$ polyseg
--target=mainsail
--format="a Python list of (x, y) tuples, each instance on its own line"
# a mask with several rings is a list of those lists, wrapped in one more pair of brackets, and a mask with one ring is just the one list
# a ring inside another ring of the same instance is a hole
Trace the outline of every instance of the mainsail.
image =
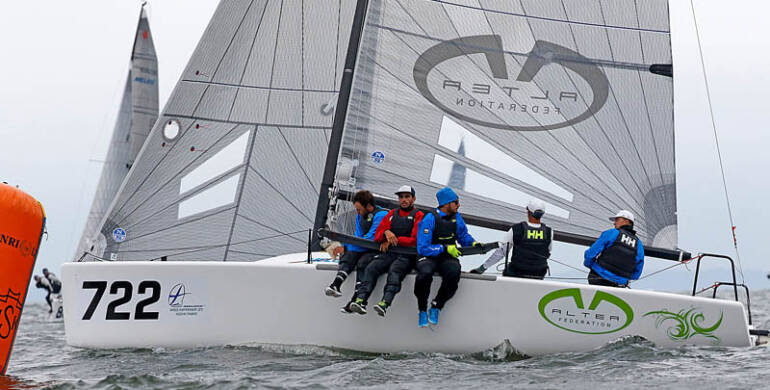
[(75, 253), (75, 259), (82, 257), (84, 253), (92, 251), (94, 244), (93, 237), (99, 230), (100, 224), (111, 203), (115, 199), (121, 184), (127, 175), (149, 132), (157, 118), (159, 109), (158, 98), (158, 64), (146, 11), (143, 5), (136, 30), (129, 69), (120, 108), (91, 208), (88, 215), (83, 233)]
[(345, 126), (335, 185), (344, 194), (363, 187), (379, 194), (389, 194), (402, 183), (415, 186), (420, 204), (433, 206), (433, 192), (447, 184), (457, 184), (462, 171), (461, 208), (466, 215), (506, 221), (522, 220), (526, 202), (533, 197), (546, 201), (549, 224), (562, 231), (594, 237), (609, 226), (607, 217), (624, 208), (636, 214), (638, 235), (650, 246), (673, 248), (677, 245), (672, 63), (667, 1), (537, 0), (370, 0)]
[(94, 253), (115, 260), (145, 260), (149, 259), (251, 261), (306, 249), (308, 228), (312, 227), (351, 25), (356, 4), (349, 0), (222, 0), (154, 128), (150, 134), (119, 193), (101, 224)]

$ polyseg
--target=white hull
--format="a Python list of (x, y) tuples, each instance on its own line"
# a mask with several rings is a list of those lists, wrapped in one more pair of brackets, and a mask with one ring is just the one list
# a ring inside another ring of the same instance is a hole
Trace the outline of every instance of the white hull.
[[(382, 319), (371, 310), (366, 316), (338, 312), (353, 289), (352, 277), (343, 285), (344, 297), (335, 299), (324, 295), (323, 290), (334, 277), (329, 265), (304, 264), (305, 255), (295, 254), (252, 263), (237, 262), (98, 262), (65, 264), (62, 269), (65, 303), (64, 313), (67, 344), (92, 348), (146, 347), (186, 347), (259, 343), (327, 346), (367, 352), (424, 352), (469, 353), (483, 351), (507, 341), (521, 353), (532, 356), (560, 352), (590, 350), (625, 336), (641, 336), (660, 346), (675, 347), (685, 344), (734, 346), (750, 346), (751, 341), (743, 306), (737, 302), (646, 291), (600, 287), (577, 284), (486, 276), (462, 279), (457, 293), (441, 313), (439, 325), (432, 330), (417, 328), (416, 300), (412, 292), (414, 276), (409, 275), (387, 316)], [(109, 305), (124, 296), (129, 299), (114, 305), (111, 316), (129, 319), (107, 319)], [(382, 277), (371, 299), (370, 305), (380, 299), (383, 285)], [(100, 284), (106, 291), (101, 299), (93, 300)], [(95, 301), (90, 319), (84, 319), (88, 308)], [(437, 277), (434, 281), (432, 297), (441, 281)], [(706, 330), (721, 319), (721, 323), (713, 330)], [(157, 319), (136, 319), (143, 316), (153, 317), (157, 312)], [(91, 288), (82, 288), (89, 281)]]

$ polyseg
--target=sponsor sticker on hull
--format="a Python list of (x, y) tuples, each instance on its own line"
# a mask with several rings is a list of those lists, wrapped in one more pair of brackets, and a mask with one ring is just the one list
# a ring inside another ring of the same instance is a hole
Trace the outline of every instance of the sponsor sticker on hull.
[(634, 312), (630, 305), (622, 299), (612, 294), (602, 291), (596, 291), (591, 297), (589, 292), (584, 293), (578, 288), (568, 288), (551, 292), (542, 297), (538, 305), (539, 314), (551, 325), (570, 332), (584, 334), (604, 334), (618, 332), (631, 324), (634, 318)]

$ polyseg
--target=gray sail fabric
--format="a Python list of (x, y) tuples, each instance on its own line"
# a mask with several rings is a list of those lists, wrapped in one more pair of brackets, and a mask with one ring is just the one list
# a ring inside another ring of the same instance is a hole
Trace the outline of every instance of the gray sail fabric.
[(113, 260), (147, 260), (161, 258), (169, 260), (251, 261), (307, 249), (307, 230), (312, 228), (329, 137), (356, 2), (345, 0), (222, 0), (219, 5), (159, 119), (149, 136), (101, 227), (96, 253)]
[(608, 217), (625, 208), (636, 214), (636, 228), (646, 245), (671, 248), (677, 245), (676, 199), (672, 78), (650, 72), (651, 65), (672, 65), (668, 8), (666, 0), (446, 0), (371, 0), (357, 65), (337, 176), (338, 187), (349, 190), (367, 189), (386, 197), (403, 183), (416, 187), (418, 203), (435, 207), (434, 192), (445, 185), (463, 183), (459, 191), (463, 213), (512, 222), (523, 220), (526, 203), (532, 197), (546, 201), (546, 223), (562, 231), (593, 236), (611, 227)]
[(112, 133), (111, 139), (94, 197), (81, 238), (76, 249), (75, 260), (81, 258), (84, 253), (92, 251), (95, 243), (92, 238), (99, 232), (100, 224), (111, 203), (115, 199), (121, 184), (127, 175), (149, 132), (157, 119), (159, 110), (158, 95), (158, 64), (146, 11), (142, 7), (135, 35), (128, 75), (116, 124)]

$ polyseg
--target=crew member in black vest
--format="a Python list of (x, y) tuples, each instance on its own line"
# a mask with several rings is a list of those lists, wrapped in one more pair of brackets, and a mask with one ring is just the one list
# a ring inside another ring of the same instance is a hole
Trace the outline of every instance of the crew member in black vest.
[[(345, 244), (343, 253), (339, 261), (338, 271), (333, 281), (325, 290), (326, 296), (339, 297), (342, 295), (340, 288), (342, 284), (353, 270), (356, 270), (357, 285), (358, 284), (365, 268), (376, 253), (376, 251), (350, 244)], [(355, 236), (361, 238), (372, 240), (379, 224), (387, 213), (386, 210), (375, 205), (373, 195), (368, 191), (363, 190), (356, 193), (353, 198), (354, 206), (357, 212), (355, 226)], [(341, 309), (344, 312), (350, 313), (350, 303), (354, 300), (355, 294), (350, 302)]]
[(504, 258), (506, 251), (512, 250), (511, 261), (503, 272), (503, 276), (537, 279), (543, 279), (548, 270), (548, 260), (550, 256), (553, 237), (552, 229), (541, 222), (541, 218), (545, 213), (545, 203), (537, 199), (531, 199), (526, 207), (528, 220), (512, 226), (506, 233), (498, 249), (480, 266), (470, 271), (472, 273), (481, 274)]
[[(461, 246), (470, 246), (477, 245), (473, 237), (469, 234), (465, 223), (458, 211), (460, 204), (458, 195), (449, 187), (445, 187), (436, 193), (439, 207), (423, 217), (418, 229), (417, 244), (418, 255), (422, 256), (416, 263), (417, 275), (415, 282), (414, 293), (417, 298), (419, 311), (418, 322), (418, 327), (427, 327), (429, 323), (437, 325), (440, 311), (457, 290), (461, 271), (461, 267), (458, 258), (462, 253), (457, 246), (458, 241)], [(433, 275), (437, 272), (442, 278), (441, 285), (431, 305), (428, 311), (428, 301)]]
[(381, 253), (376, 255), (366, 268), (357, 292), (356, 300), (351, 306), (351, 310), (365, 315), (367, 302), (375, 286), (379, 276), (387, 272), (387, 279), (382, 299), (374, 308), (379, 316), (384, 316), (395, 296), (400, 290), (403, 279), (414, 268), (415, 256), (409, 255), (397, 254), (387, 251), (392, 247), (416, 247), (418, 226), (424, 214), (414, 207), (415, 198), (415, 190), (410, 186), (406, 185), (399, 188), (396, 194), (399, 200), (399, 208), (391, 210), (382, 221), (376, 231), (374, 241), (380, 244)]
[(584, 265), (591, 270), (588, 276), (589, 284), (617, 287), (624, 287), (628, 285), (629, 280), (637, 280), (641, 275), (644, 264), (644, 250), (641, 240), (636, 236), (636, 232), (633, 228), (634, 222), (634, 217), (632, 213), (626, 210), (621, 210), (613, 217), (608, 218), (614, 222), (614, 228), (603, 232), (594, 244), (585, 251)]

